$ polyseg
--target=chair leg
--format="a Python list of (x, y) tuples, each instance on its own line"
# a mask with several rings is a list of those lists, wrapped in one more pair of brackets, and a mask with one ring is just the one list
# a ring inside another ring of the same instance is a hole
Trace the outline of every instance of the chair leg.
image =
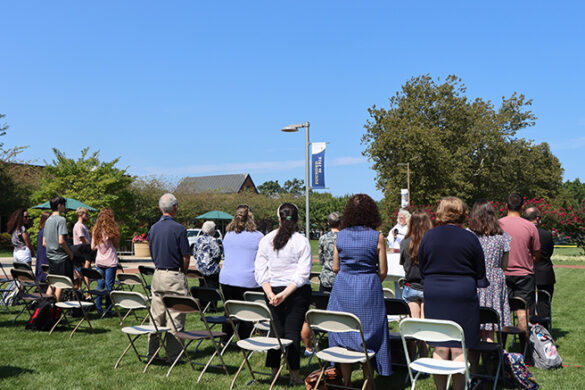
[[(244, 355), (244, 359), (241, 364), (234, 377), (231, 384), (230, 389), (231, 390), (232, 390), (236, 381), (236, 380), (245, 364), (246, 364), (247, 360), (246, 352), (242, 351)], [(255, 380), (253, 372), (250, 367), (249, 364), (248, 366), (250, 369), (251, 374), (254, 380)]]
[(136, 336), (133, 340), (129, 335), (127, 335), (130, 342), (117, 361), (114, 367), (115, 369), (118, 368), (119, 365), (121, 361), (131, 347), (132, 347), (137, 355), (138, 359), (141, 361), (140, 355), (134, 345), (133, 341), (137, 339), (140, 336)]
[(186, 354), (186, 350), (184, 345), (183, 348), (174, 361), (168, 371), (166, 375), (168, 377), (175, 366), (180, 360), (180, 359), (185, 352)]
[(161, 345), (159, 345), (159, 347), (157, 349), (148, 361), (143, 371), (143, 374), (146, 373), (147, 370), (150, 365), (154, 360), (158, 354), (161, 349)]
[(76, 331), (83, 322), (84, 320), (88, 323), (91, 333), (94, 333), (94, 331), (89, 319), (85, 310), (82, 310), (83, 314), (83, 318), (79, 321), (71, 333), (69, 337), (71, 339)]
[(319, 362), (322, 366), (321, 365), (321, 370), (318, 378), (316, 383), (315, 384), (314, 388), (317, 389), (319, 388), (319, 383), (320, 385), (321, 380), (323, 377), (325, 369), (325, 364), (324, 366), (320, 360)]
[(57, 321), (53, 326), (49, 332), (49, 335), (51, 335), (55, 329), (63, 319), (64, 320), (67, 322), (66, 317), (66, 312), (64, 311), (63, 313)]
[[(271, 383), (269, 390), (272, 390), (278, 379), (285, 365), (281, 364)], [(286, 356), (282, 357), (285, 359), (286, 359)]]

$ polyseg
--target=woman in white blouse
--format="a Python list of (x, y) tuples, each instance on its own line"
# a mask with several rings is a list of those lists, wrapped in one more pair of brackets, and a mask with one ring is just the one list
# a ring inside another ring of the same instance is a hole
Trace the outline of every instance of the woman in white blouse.
[[(293, 203), (284, 203), (278, 208), (279, 228), (271, 232), (261, 239), (255, 261), (255, 279), (265, 292), (267, 302), (275, 323), (275, 327), (279, 337), (294, 340), (288, 350), (287, 357), (291, 372), (291, 379), (294, 384), (300, 384), (304, 381), (299, 377), (300, 357), (300, 334), (305, 314), (308, 309), (311, 298), (311, 290), (309, 280), (312, 263), (311, 247), (307, 238), (298, 233), (298, 209)], [(277, 372), (280, 361), (280, 350), (272, 350), (267, 353), (266, 366), (272, 368), (273, 373)]]

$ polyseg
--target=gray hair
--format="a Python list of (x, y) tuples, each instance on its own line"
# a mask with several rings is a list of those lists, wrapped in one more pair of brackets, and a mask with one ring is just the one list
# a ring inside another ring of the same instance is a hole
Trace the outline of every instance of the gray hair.
[(203, 224), (202, 229), (203, 233), (206, 234), (212, 235), (214, 234), (216, 225), (215, 224), (213, 221), (207, 221)]
[(398, 216), (402, 215), (406, 218), (406, 222), (408, 222), (409, 221), (411, 216), (410, 212), (405, 209), (400, 209), (398, 212)]
[(339, 212), (335, 211), (331, 213), (330, 213), (327, 218), (328, 225), (333, 228), (336, 228), (340, 226), (341, 224), (341, 215)]
[(159, 207), (163, 213), (168, 213), (172, 211), (174, 206), (178, 206), (178, 202), (176, 198), (173, 194), (169, 193), (164, 193), (166, 194), (162, 195), (159, 201)]

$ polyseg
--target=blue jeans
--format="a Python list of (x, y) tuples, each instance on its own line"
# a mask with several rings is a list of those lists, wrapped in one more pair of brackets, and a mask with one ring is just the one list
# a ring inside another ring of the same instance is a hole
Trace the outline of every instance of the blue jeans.
[[(103, 289), (107, 290), (106, 303), (106, 308), (110, 307), (111, 301), (109, 295), (110, 291), (112, 291), (114, 284), (117, 268), (118, 267), (108, 267), (110, 268), (102, 267), (97, 267), (98, 271), (99, 271), (104, 275), (104, 279), (100, 279), (97, 286), (99, 290)], [(102, 313), (102, 296), (98, 296), (96, 299), (96, 309), (98, 313)]]
[(403, 290), (402, 293), (402, 297), (405, 301), (410, 302), (423, 302), (424, 300), (424, 295), (423, 291), (417, 290), (405, 285)]

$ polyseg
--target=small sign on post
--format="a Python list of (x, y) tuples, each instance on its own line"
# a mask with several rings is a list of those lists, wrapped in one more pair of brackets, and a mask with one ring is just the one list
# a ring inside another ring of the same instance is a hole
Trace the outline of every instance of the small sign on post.
[(408, 189), (401, 189), (401, 207), (404, 208), (408, 207), (409, 204), (408, 203), (409, 198)]

